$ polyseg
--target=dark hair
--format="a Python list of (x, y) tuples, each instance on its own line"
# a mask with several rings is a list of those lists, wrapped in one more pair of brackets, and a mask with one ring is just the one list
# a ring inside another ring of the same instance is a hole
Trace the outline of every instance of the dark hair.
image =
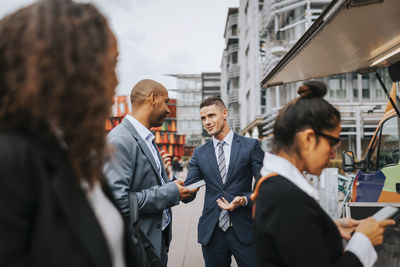
[(218, 97), (208, 97), (202, 101), (200, 105), (200, 109), (206, 106), (208, 106), (215, 105), (223, 108), (226, 109), (226, 107), (223, 101)]
[(74, 2), (70, 0), (40, 0), (3, 18), (0, 23), (0, 131), (22, 131), (41, 138), (50, 138), (56, 135), (52, 129), (54, 125), (62, 131), (64, 141), (68, 147), (68, 158), (77, 178), (88, 181), (91, 186), (96, 179), (102, 179), (102, 169), (105, 144), (105, 132), (104, 123), (110, 111), (112, 97), (116, 84), (110, 84), (110, 72), (115, 73), (111, 66), (115, 65), (108, 52), (113, 42), (113, 37), (106, 20), (93, 5)]
[(286, 104), (281, 110), (278, 115), (274, 125), (273, 136), (273, 151), (277, 152), (281, 150), (289, 151), (294, 148), (297, 153), (297, 149), (294, 145), (297, 133), (305, 129), (310, 128), (316, 131), (331, 130), (335, 129), (340, 124), (340, 114), (338, 110), (325, 100), (323, 98), (327, 91), (327, 88), (325, 84), (319, 81), (308, 81), (298, 88), (299, 97)]

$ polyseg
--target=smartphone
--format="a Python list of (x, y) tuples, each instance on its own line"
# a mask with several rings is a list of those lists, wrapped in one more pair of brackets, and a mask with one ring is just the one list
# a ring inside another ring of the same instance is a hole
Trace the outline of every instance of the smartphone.
[(373, 218), (377, 221), (382, 221), (386, 219), (388, 219), (394, 216), (395, 213), (398, 212), (399, 208), (388, 205), (387, 205), (374, 214), (372, 217)]
[(192, 190), (193, 189), (201, 187), (205, 185), (205, 181), (204, 180), (200, 180), (200, 181), (194, 183), (187, 186), (185, 187)]

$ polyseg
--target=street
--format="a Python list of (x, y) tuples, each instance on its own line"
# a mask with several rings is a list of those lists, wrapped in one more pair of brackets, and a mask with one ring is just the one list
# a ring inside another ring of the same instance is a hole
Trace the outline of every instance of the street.
[[(201, 245), (197, 241), (197, 228), (198, 220), (202, 213), (205, 190), (203, 186), (198, 193), (196, 199), (188, 204), (181, 203), (181, 204), (172, 208), (173, 218), (173, 222), (172, 241), (169, 252), (168, 267), (201, 267), (205, 266), (201, 250)], [(232, 267), (237, 267), (237, 264), (232, 257)], [(179, 177), (183, 178), (187, 174), (182, 172)]]

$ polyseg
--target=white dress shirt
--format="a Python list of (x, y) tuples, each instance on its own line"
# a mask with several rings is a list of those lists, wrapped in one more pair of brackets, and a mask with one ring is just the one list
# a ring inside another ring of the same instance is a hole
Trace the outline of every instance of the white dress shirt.
[[(229, 167), (231, 150), (233, 138), (234, 135), (232, 130), (229, 131), (229, 132), (222, 141), (224, 141), (225, 142), (223, 146), (224, 153), (225, 159), (226, 172), (228, 173)], [(216, 157), (218, 160), (218, 151), (219, 149), (218, 144), (220, 141), (213, 136), (212, 139), (214, 147)]]
[[(292, 163), (285, 159), (279, 156), (266, 152), (264, 158), (263, 162), (263, 166), (261, 170), (261, 175), (265, 176), (271, 173), (277, 173), (290, 181), (294, 184), (305, 193), (319, 202), (319, 192), (308, 183), (305, 178), (300, 172)], [(372, 244), (368, 238), (363, 234), (359, 232), (355, 232), (345, 249), (347, 251), (349, 251), (356, 255), (363, 265), (365, 267), (372, 267), (377, 259), (377, 254)]]
[[(231, 129), (229, 132), (222, 141), (224, 141), (225, 142), (223, 146), (224, 154), (225, 158), (226, 174), (227, 176), (228, 174), (229, 166), (230, 162), (230, 158), (232, 145), (234, 133)], [(213, 136), (212, 139), (216, 157), (218, 160), (218, 151), (219, 149), (218, 144), (220, 141)], [(246, 196), (242, 196), (246, 199), (245, 200), (244, 206), (247, 206), (248, 201)]]
[(81, 186), (85, 191), (86, 197), (98, 221), (104, 235), (110, 253), (112, 265), (114, 267), (124, 267), (126, 266), (124, 254), (124, 225), (122, 216), (114, 205), (105, 195), (99, 183), (96, 183), (92, 189), (88, 190), (87, 183), (82, 183)]
[[(129, 120), (130, 124), (131, 122), (135, 128), (140, 136), (144, 141), (149, 149), (157, 166), (160, 181), (163, 186), (165, 183), (164, 179), (162, 177), (162, 171), (161, 166), (162, 166), (158, 156), (158, 152), (153, 144), (153, 140), (155, 139), (154, 134), (142, 124), (132, 116), (128, 113), (125, 118)], [(167, 209), (163, 211), (162, 226), (162, 230), (163, 230), (167, 227), (170, 222), (170, 215)]]

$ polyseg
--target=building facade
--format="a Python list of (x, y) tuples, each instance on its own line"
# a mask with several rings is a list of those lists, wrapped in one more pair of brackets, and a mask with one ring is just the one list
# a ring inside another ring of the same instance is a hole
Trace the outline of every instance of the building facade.
[(265, 110), (265, 93), (263, 96), (260, 84), (261, 80), (262, 57), (263, 55), (261, 49), (263, 45), (259, 34), (261, 23), (263, 5), (263, 1), (255, 0), (241, 0), (239, 8), (239, 41), (240, 45), (239, 54), (240, 73), (239, 94), (240, 118), (240, 134), (257, 138), (261, 136), (261, 132), (263, 121), (262, 115)]
[[(322, 79), (329, 87), (326, 99), (339, 109), (342, 115), (342, 145), (337, 155), (343, 150), (349, 150), (356, 151), (356, 157), (360, 159), (372, 136), (385, 109), (387, 101), (379, 84), (374, 75), (370, 74), (347, 73), (333, 76)], [(284, 1), (272, 0), (264, 2), (262, 13), (262, 19), (260, 33), (260, 37), (264, 43), (264, 58), (262, 72), (263, 78), (267, 75), (319, 16), (331, 1), (327, 0), (310, 0), (306, 1), (294, 0)], [(279, 86), (270, 87), (265, 89), (266, 99), (266, 110), (264, 117), (263, 135), (267, 137), (264, 142), (266, 150), (270, 147), (274, 121), (278, 112), (283, 105), (297, 96), (296, 90), (301, 83), (292, 83)], [(385, 85), (391, 87), (391, 83), (387, 73), (381, 72)]]
[(170, 75), (177, 79), (177, 87), (176, 91), (177, 99), (177, 133), (180, 134), (185, 135), (186, 146), (191, 147), (195, 147), (204, 143), (209, 137), (205, 131), (204, 131), (200, 117), (200, 104), (203, 99), (213, 96), (221, 97), (220, 83), (221, 75), (219, 72), (205, 72), (198, 74), (176, 74)]
[(210, 97), (221, 97), (221, 91), (220, 87), (221, 79), (221, 73), (219, 72), (203, 72), (205, 73), (201, 73), (202, 87), (202, 99), (204, 99)]
[(240, 110), (239, 99), (240, 77), (240, 67), (238, 58), (239, 52), (239, 37), (238, 20), (239, 12), (238, 8), (229, 8), (226, 21), (224, 34), (225, 46), (221, 63), (221, 97), (229, 110), (228, 121), (229, 126), (236, 132), (240, 132)]
[(186, 146), (195, 147), (202, 144), (202, 133), (203, 129), (199, 114), (199, 105), (202, 100), (202, 83), (201, 74), (175, 74), (170, 76), (176, 77), (177, 87), (176, 93), (177, 99), (177, 133), (180, 134), (185, 135)]

